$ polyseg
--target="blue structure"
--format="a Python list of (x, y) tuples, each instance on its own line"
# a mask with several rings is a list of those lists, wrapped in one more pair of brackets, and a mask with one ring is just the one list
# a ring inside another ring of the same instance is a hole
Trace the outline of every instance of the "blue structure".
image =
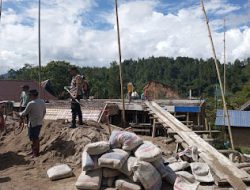
[[(230, 125), (234, 127), (239, 127), (250, 128), (250, 111), (231, 110), (230, 110), (228, 110), (229, 114), (230, 121)], [(216, 115), (215, 125), (218, 126), (228, 126), (227, 118), (225, 118), (225, 124), (224, 121), (224, 111), (222, 110), (217, 110)]]
[(175, 112), (186, 112), (193, 113), (197, 113), (201, 112), (201, 107), (199, 106), (175, 106)]

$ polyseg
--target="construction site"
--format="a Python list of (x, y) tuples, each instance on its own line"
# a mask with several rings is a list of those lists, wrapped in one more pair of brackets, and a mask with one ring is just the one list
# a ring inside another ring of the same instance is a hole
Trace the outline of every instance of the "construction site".
[[(122, 60), (118, 11), (118, 2), (115, 0), (115, 9), (118, 50), (118, 61), (116, 73), (119, 78), (112, 81), (120, 89), (117, 98), (98, 98), (103, 96), (107, 97), (108, 92), (99, 90), (103, 85), (91, 90), (85, 75), (80, 75), (79, 68), (66, 63), (71, 81), (70, 86), (65, 86), (68, 82), (68, 78), (56, 75), (66, 80), (57, 85), (65, 84), (56, 96), (54, 90), (50, 85), (50, 75), (45, 76), (49, 79), (42, 82), (42, 77), (40, 33), (40, 0), (39, 1), (38, 39), (38, 49), (39, 65), (36, 69), (36, 79), (28, 80), (12, 79), (0, 79), (0, 190), (126, 190), (245, 190), (250, 189), (250, 154), (236, 148), (250, 146), (249, 133), (249, 101), (242, 105), (240, 110), (229, 110), (226, 95), (226, 77), (222, 78), (208, 19), (203, 0), (200, 4), (204, 16), (212, 52), (212, 61), (215, 67), (213, 76), (218, 84), (220, 96), (220, 103), (214, 111), (215, 121), (208, 121), (207, 101), (206, 97), (196, 96), (201, 88), (195, 91), (195, 98), (190, 87), (188, 96), (181, 95), (177, 89), (161, 80), (152, 80), (147, 76), (143, 87), (135, 89), (133, 85), (136, 81), (125, 83), (123, 77)], [(142, 91), (140, 96), (135, 90)], [(162, 68), (155, 72), (164, 72)], [(110, 91), (114, 88), (111, 83)], [(200, 83), (201, 78), (195, 81)], [(190, 76), (183, 79), (189, 80)]]

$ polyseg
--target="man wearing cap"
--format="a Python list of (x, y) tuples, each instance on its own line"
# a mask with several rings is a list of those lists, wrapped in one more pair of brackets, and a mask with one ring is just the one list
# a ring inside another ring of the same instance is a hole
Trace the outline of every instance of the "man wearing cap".
[(23, 111), (27, 105), (29, 101), (29, 86), (27, 85), (22, 85), (24, 86), (20, 86), (22, 87), (22, 91), (20, 97), (20, 111)]
[(72, 118), (72, 126), (71, 124), (70, 128), (76, 128), (76, 117), (78, 116), (79, 121), (79, 125), (83, 125), (82, 117), (82, 113), (80, 104), (80, 100), (82, 97), (82, 78), (78, 73), (78, 71), (76, 67), (72, 67), (69, 71), (71, 76), (72, 76), (71, 84), (70, 89), (70, 94), (72, 98), (71, 102)]
[(28, 134), (29, 138), (32, 143), (31, 148), (32, 146), (32, 152), (33, 156), (31, 157), (35, 157), (39, 156), (40, 146), (39, 136), (43, 121), (46, 111), (46, 108), (44, 100), (38, 98), (38, 91), (34, 89), (29, 91), (30, 100), (31, 100), (27, 105), (24, 111), (19, 113), (20, 117), (29, 116), (28, 130)]

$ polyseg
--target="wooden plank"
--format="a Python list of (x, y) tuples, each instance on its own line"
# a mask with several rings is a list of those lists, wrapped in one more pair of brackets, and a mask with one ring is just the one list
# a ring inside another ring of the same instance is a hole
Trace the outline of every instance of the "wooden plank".
[(216, 174), (220, 180), (226, 180), (236, 189), (245, 189), (246, 186), (241, 179), (248, 178), (249, 175), (245, 172), (241, 170), (234, 166), (232, 162), (227, 158), (221, 154), (214, 148), (193, 132), (184, 125), (173, 116), (165, 110), (162, 109), (159, 105), (154, 102), (146, 102), (147, 106), (158, 116), (160, 120), (166, 123), (172, 129), (190, 146), (197, 146), (198, 144), (198, 149), (200, 153), (200, 157), (208, 163), (208, 164)]
[(132, 131), (135, 132), (145, 132), (150, 133), (150, 129), (141, 129), (133, 128)]

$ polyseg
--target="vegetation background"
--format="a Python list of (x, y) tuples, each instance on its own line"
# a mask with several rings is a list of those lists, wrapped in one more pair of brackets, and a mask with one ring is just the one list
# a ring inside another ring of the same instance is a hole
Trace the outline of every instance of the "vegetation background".
[[(207, 103), (207, 115), (212, 123), (214, 120), (216, 108), (222, 108), (222, 103), (220, 93), (219, 86), (213, 59), (207, 59), (207, 60), (184, 57), (171, 58), (165, 57), (151, 57), (134, 60), (124, 60), (122, 64), (124, 88), (124, 93), (126, 93), (126, 85), (129, 81), (133, 83), (137, 92), (141, 94), (146, 83), (151, 80), (163, 83), (171, 87), (179, 93), (183, 98), (187, 98), (189, 93), (189, 89), (191, 89), (194, 97), (205, 99)], [(228, 63), (226, 66), (226, 97), (229, 109), (237, 109), (244, 103), (250, 99), (250, 58), (243, 61), (236, 60), (232, 63)], [(85, 75), (90, 84), (91, 90), (90, 94), (96, 98), (120, 98), (119, 66), (116, 62), (112, 62), (109, 67), (79, 67), (80, 73)], [(42, 66), (42, 71), (41, 76), (42, 80), (50, 80), (54, 91), (54, 95), (61, 99), (67, 98), (67, 94), (62, 87), (69, 85), (71, 79), (68, 73), (68, 69), (72, 67), (71, 63), (63, 61), (51, 61), (46, 66)], [(8, 79), (29, 80), (33, 80), (38, 81), (38, 67), (26, 63), (23, 68), (16, 70), (10, 69), (7, 74)], [(221, 77), (223, 75), (223, 64), (220, 64)]]

